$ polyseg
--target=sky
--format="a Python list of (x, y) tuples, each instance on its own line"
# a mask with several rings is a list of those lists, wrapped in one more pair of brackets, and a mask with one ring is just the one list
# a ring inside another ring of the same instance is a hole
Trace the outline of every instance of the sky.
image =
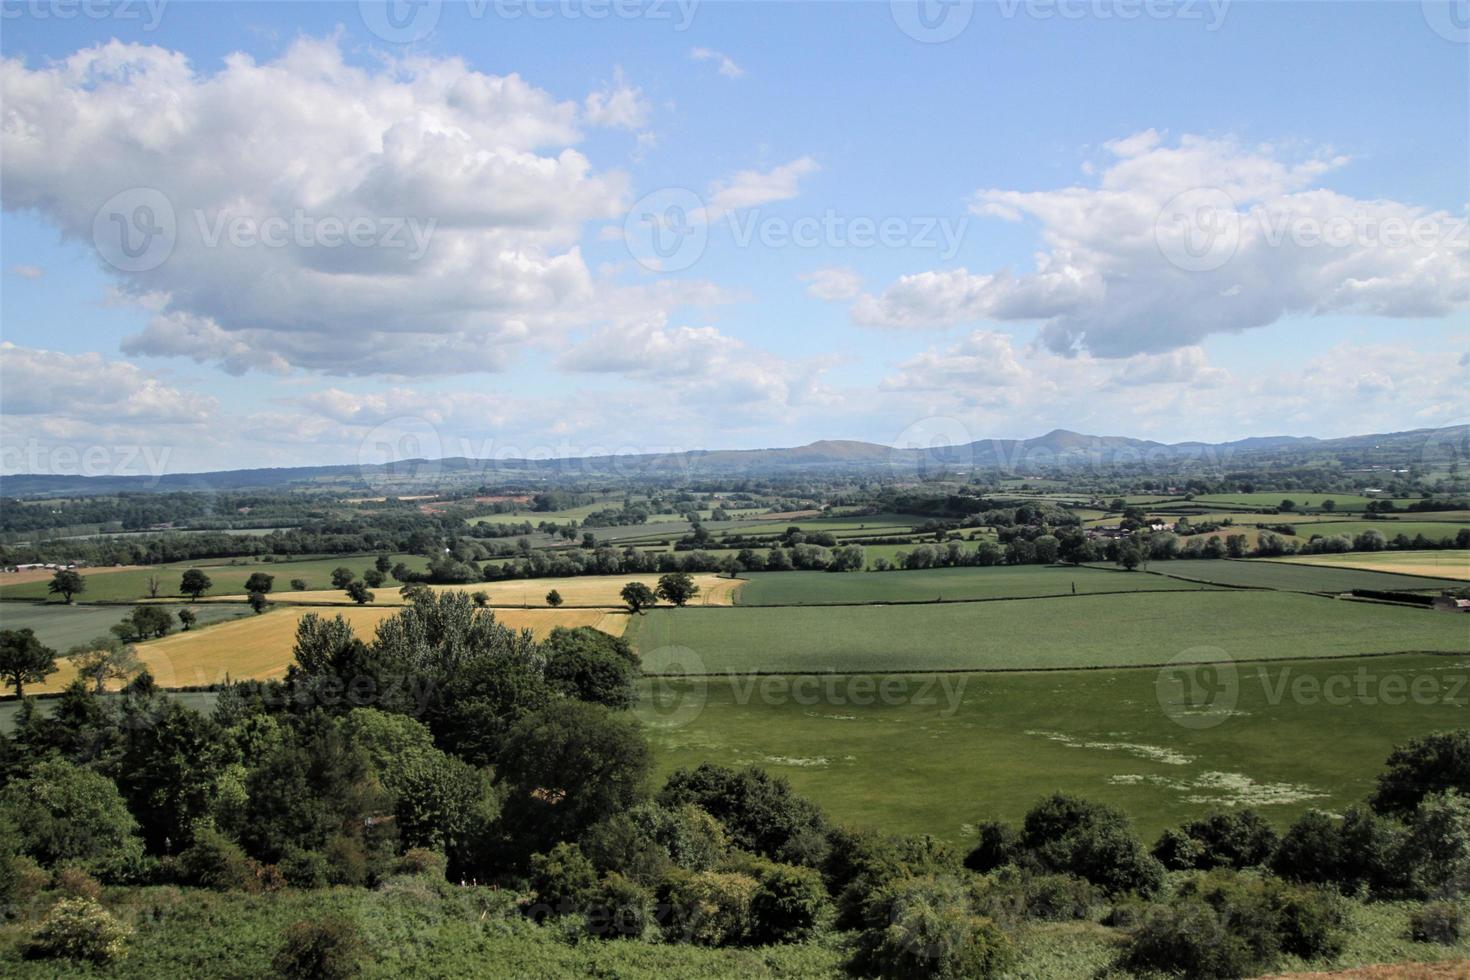
[(1038, 436), (1054, 428), (1171, 441), (1381, 432), (1470, 422), (1470, 8), (1460, 3), (1081, 0), (742, 2), (699, 0), (275, 2), (0, 2), (0, 472), (108, 474), (385, 461), (410, 456), (536, 457), (799, 445), (825, 438), (907, 445)]

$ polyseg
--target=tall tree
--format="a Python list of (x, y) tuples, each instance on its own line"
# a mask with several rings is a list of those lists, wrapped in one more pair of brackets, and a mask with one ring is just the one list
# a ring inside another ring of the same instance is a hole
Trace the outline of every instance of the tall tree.
[(199, 569), (189, 569), (183, 573), (180, 586), (180, 592), (189, 595), (197, 601), (213, 584), (209, 576)]
[(249, 577), (245, 586), (247, 593), (258, 593), (265, 594), (271, 592), (273, 587), (274, 576), (263, 572), (254, 572)]
[(68, 569), (61, 569), (56, 572), (48, 587), (49, 593), (62, 595), (65, 602), (71, 604), (74, 596), (85, 591), (86, 585), (84, 577), (74, 570)]
[(678, 606), (682, 607), (699, 592), (699, 588), (694, 582), (692, 576), (684, 572), (675, 572), (663, 575), (659, 578), (656, 594), (660, 597)]
[(29, 683), (42, 683), (49, 674), (58, 670), (55, 660), (56, 652), (38, 641), (32, 629), (27, 628), (18, 630), (0, 630), (0, 673), (7, 685), (14, 688), (18, 698), (24, 698), (24, 684)]
[(620, 596), (634, 614), (639, 613), (644, 609), (656, 605), (657, 597), (652, 589), (640, 582), (628, 582), (620, 592)]

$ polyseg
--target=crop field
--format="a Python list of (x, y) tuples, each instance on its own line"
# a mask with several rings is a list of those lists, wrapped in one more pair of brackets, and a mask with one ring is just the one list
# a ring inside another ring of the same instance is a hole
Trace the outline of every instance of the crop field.
[[(191, 568), (202, 569), (214, 583), (206, 596), (245, 595), (245, 583), (252, 573), (262, 572), (275, 576), (275, 589), (289, 588), (289, 579), (302, 578), (317, 589), (329, 586), (332, 571), (340, 566), (350, 568), (360, 578), (363, 572), (374, 567), (375, 556), (360, 555), (319, 558), (297, 561), (262, 562), (236, 559), (234, 563), (219, 559), (173, 563), (117, 570), (109, 569), (81, 570), (88, 589), (78, 598), (88, 601), (130, 601), (149, 597), (149, 577), (156, 574), (161, 582), (160, 596), (177, 596), (182, 573)], [(0, 595), (7, 599), (22, 598), (48, 599), (49, 574), (43, 580), (11, 584), (0, 574)], [(394, 563), (401, 561), (414, 570), (427, 568), (427, 559), (414, 555), (398, 554), (390, 556)]]
[(1299, 508), (1306, 510), (1319, 510), (1325, 500), (1333, 500), (1337, 508), (1363, 509), (1371, 501), (1379, 499), (1351, 493), (1330, 493), (1322, 494), (1293, 491), (1273, 491), (1265, 492), (1197, 495), (1192, 502), (1207, 504), (1220, 504), (1234, 506), (1268, 508), (1276, 507), (1284, 500), (1290, 499)]
[(1414, 609), (1265, 591), (1205, 590), (897, 606), (753, 608), (658, 610), (633, 618), (627, 636), (643, 656), (647, 672), (849, 672), (1118, 667), (1224, 655), (1236, 660), (1320, 657), (1415, 651), (1470, 652), (1470, 629), (1461, 617)]
[(1276, 560), (1291, 563), (1336, 568), (1357, 568), (1392, 573), (1464, 580), (1470, 580), (1470, 551), (1456, 550), (1438, 551), (1395, 551), (1297, 556), (1284, 557)]
[[(489, 605), (493, 607), (518, 607), (547, 608), (545, 597), (553, 589), (559, 592), (567, 606), (623, 607), (619, 593), (626, 584), (636, 581), (654, 588), (660, 576), (654, 573), (630, 574), (557, 578), (514, 579), (446, 586), (431, 586), (435, 591), (484, 592), (490, 596)], [(693, 605), (730, 605), (734, 593), (743, 581), (706, 573), (691, 576), (701, 592), (691, 601)], [(343, 590), (316, 590), (316, 591), (271, 593), (271, 598), (279, 602), (306, 605), (341, 605), (351, 603)], [(369, 606), (402, 606), (406, 601), (400, 593), (400, 586), (395, 582), (373, 590), (374, 600)]]
[(1157, 575), (1192, 580), (1200, 580), (1223, 585), (1301, 592), (1344, 593), (1356, 588), (1391, 591), (1436, 590), (1444, 588), (1448, 583), (1438, 579), (1350, 568), (1286, 564), (1273, 560), (1253, 559), (1249, 560), (1175, 560), (1150, 562), (1149, 571)]
[[(284, 677), (291, 660), (297, 622), (313, 610), (303, 607), (281, 606), (260, 615), (243, 618), (207, 629), (180, 633), (137, 645), (138, 656), (161, 687), (190, 687), (219, 683), (227, 679), (270, 679)], [(515, 629), (530, 629), (539, 639), (556, 627), (592, 626), (618, 636), (626, 626), (627, 613), (597, 609), (573, 610), (496, 610), (496, 620)], [(323, 617), (344, 616), (361, 638), (371, 639), (378, 623), (396, 611), (387, 607), (349, 607), (318, 611)], [(72, 678), (59, 671), (44, 684), (26, 688), (37, 693), (62, 690)]]
[[(1463, 524), (1450, 521), (1424, 520), (1378, 520), (1322, 522), (1305, 523), (1297, 527), (1297, 537), (1306, 539), (1315, 535), (1326, 536), (1345, 534), (1354, 536), (1375, 528), (1391, 540), (1399, 534), (1407, 535), (1411, 539), (1421, 534), (1430, 541), (1453, 540), (1462, 527), (1470, 527), (1470, 524)], [(1282, 519), (1286, 523), (1291, 523), (1290, 519)]]
[(1101, 568), (1024, 565), (1011, 567), (968, 567), (870, 573), (834, 573), (815, 571), (752, 573), (736, 595), (736, 605), (811, 605), (837, 603), (894, 602), (1030, 597), (1109, 592), (1183, 590), (1200, 587), (1155, 576)]
[[(31, 628), (42, 643), (60, 652), (108, 633), (109, 628), (130, 614), (133, 607), (121, 605), (94, 605), (6, 601), (0, 604), (0, 628), (16, 630)], [(216, 605), (179, 603), (168, 606), (170, 614), (176, 617), (178, 611), (186, 608), (194, 611), (201, 626), (249, 615), (251, 610), (242, 605)]]
[[(1339, 813), (1368, 795), (1389, 751), (1415, 735), (1462, 726), (1470, 701), (1470, 660), (1462, 657), (1411, 656), (1235, 666), (1233, 698), (1222, 699), (1216, 712), (1183, 713), (1156, 669), (911, 676), (763, 677), (647, 679), (638, 712), (648, 724), (662, 771), (706, 761), (729, 765), (757, 764), (788, 779), (842, 822), (894, 832), (930, 833), (960, 843), (972, 841), (974, 824), (991, 819), (1017, 820), (1036, 799), (1057, 790), (1120, 806), (1150, 842), (1161, 830), (1218, 808), (1251, 805), (1281, 827), (1311, 807)], [(1368, 696), (1344, 700), (1337, 691), (1360, 689)]]

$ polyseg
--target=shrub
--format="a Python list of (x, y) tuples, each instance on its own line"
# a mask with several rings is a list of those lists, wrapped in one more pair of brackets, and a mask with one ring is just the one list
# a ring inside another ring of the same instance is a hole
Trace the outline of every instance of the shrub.
[(670, 939), (711, 946), (731, 945), (745, 940), (750, 932), (751, 905), (759, 886), (756, 880), (745, 874), (709, 871), (692, 873), (676, 870), (666, 876), (660, 901), (666, 906), (668, 918), (663, 924), (664, 933)]
[(1133, 973), (1163, 973), (1207, 980), (1253, 975), (1260, 965), (1242, 938), (1231, 933), (1213, 909), (1197, 900), (1153, 907), (1130, 937), (1119, 965)]
[(1289, 880), (1318, 883), (1337, 882), (1343, 878), (1344, 854), (1339, 826), (1328, 814), (1313, 810), (1305, 814), (1293, 824), (1282, 838), (1270, 861), (1272, 870), (1278, 875)]
[(1417, 739), (1396, 749), (1388, 758), (1386, 771), (1379, 777), (1377, 790), (1371, 801), (1372, 808), (1382, 814), (1406, 816), (1414, 811), (1425, 796), (1454, 789), (1462, 793), (1470, 793), (1470, 728), (1455, 731), (1436, 733)]
[(447, 861), (442, 853), (426, 848), (410, 848), (399, 857), (394, 866), (394, 873), (402, 875), (422, 875), (442, 879), (446, 877)]
[(1339, 834), (1341, 852), (1344, 856), (1337, 878), (1339, 884), (1348, 891), (1364, 887), (1374, 896), (1389, 896), (1406, 890), (1409, 885), (1408, 871), (1401, 859), (1406, 833), (1401, 825), (1378, 816), (1368, 809), (1352, 808), (1346, 812)]
[(1425, 796), (1411, 817), (1403, 851), (1403, 863), (1408, 867), (1410, 879), (1418, 892), (1429, 897), (1452, 898), (1470, 890), (1470, 798), (1453, 791)]
[(68, 897), (86, 899), (96, 902), (101, 898), (101, 887), (97, 880), (81, 868), (69, 865), (56, 870), (54, 882), (56, 889)]
[(1167, 869), (1174, 871), (1188, 870), (1198, 868), (1203, 857), (1203, 848), (1200, 842), (1183, 831), (1173, 828), (1164, 831), (1150, 853)]
[(335, 885), (360, 886), (368, 882), (370, 875), (368, 856), (362, 842), (355, 838), (344, 835), (337, 835), (328, 840), (325, 846), (329, 882)]
[(211, 825), (202, 824), (194, 828), (194, 843), (179, 855), (176, 866), (179, 876), (185, 883), (221, 890), (236, 890), (255, 891), (259, 888), (253, 863), (238, 844)]
[(343, 980), (360, 975), (368, 949), (356, 923), (339, 915), (329, 915), (319, 919), (298, 921), (287, 928), (283, 944), (271, 963), (277, 974), (290, 980)]
[(886, 837), (874, 834), (834, 835), (833, 840), (844, 853), (840, 855), (840, 868), (834, 864), (833, 870), (841, 870), (847, 883), (834, 879), (828, 887), (840, 887), (837, 925), (844, 929), (858, 928), (864, 920), (869, 905), (882, 886), (898, 879), (926, 876), (958, 877), (961, 867), (959, 857), (950, 845), (930, 836), (902, 837)]
[(0, 791), (0, 812), (6, 813), (16, 832), (13, 842), (16, 850), (47, 866), (73, 861), (107, 880), (124, 870), (136, 866), (142, 854), (142, 842), (136, 835), (137, 825), (112, 779), (58, 758), (50, 758), (36, 764), (28, 777), (13, 780)]
[(1410, 918), (1410, 937), (1418, 942), (1453, 944), (1459, 941), (1463, 926), (1463, 916), (1458, 907), (1452, 903), (1440, 902), (1427, 905), (1411, 913)]
[(974, 871), (985, 873), (1010, 863), (1014, 860), (1019, 847), (1019, 834), (1010, 825), (1000, 822), (988, 822), (980, 825), (978, 835), (979, 839), (976, 847), (967, 854), (964, 860), (964, 867)]
[(650, 890), (623, 875), (613, 872), (604, 877), (591, 894), (586, 913), (585, 925), (588, 934), (602, 938), (642, 938), (655, 922), (654, 898)]
[(1245, 809), (1231, 813), (1215, 813), (1186, 825), (1182, 831), (1200, 845), (1200, 857), (1196, 866), (1205, 869), (1219, 867), (1239, 869), (1262, 864), (1270, 857), (1278, 842), (1278, 836), (1272, 827), (1254, 810)]
[(811, 936), (826, 917), (830, 907), (826, 890), (820, 875), (815, 870), (792, 865), (768, 863), (758, 877), (759, 887), (751, 902), (752, 938), (755, 942), (770, 944), (801, 941)]
[(853, 965), (859, 972), (882, 977), (984, 978), (998, 975), (1015, 961), (1014, 946), (991, 920), (974, 914), (968, 904), (963, 887), (953, 880), (929, 877), (899, 879), (884, 886), (870, 903), (868, 921), (858, 940), (858, 948)]
[(1025, 913), (1030, 917), (1050, 921), (1080, 920), (1088, 917), (1092, 908), (1099, 900), (1098, 890), (1088, 882), (1075, 876), (1062, 874), (1047, 874), (1043, 875), (1027, 875), (1022, 877)]
[(114, 916), (94, 900), (87, 898), (63, 898), (55, 904), (29, 938), (26, 950), (28, 956), (40, 958), (63, 958), (78, 961), (86, 960), (102, 964), (125, 957), (127, 951), (126, 942), (132, 931), (129, 927), (117, 921)]
[(551, 915), (566, 915), (585, 909), (598, 884), (596, 869), (577, 845), (563, 842), (547, 853), (534, 855), (531, 860), (532, 869), (531, 884), (537, 899), (533, 912), (534, 917), (541, 918)]
[(293, 847), (287, 849), (278, 866), (281, 874), (290, 886), (303, 889), (313, 889), (326, 887), (330, 882), (331, 873), (330, 864), (326, 856), (319, 851), (302, 849)]
[(815, 865), (825, 858), (824, 846), (827, 829), (825, 817), (814, 804), (792, 792), (788, 783), (755, 767), (737, 770), (705, 763), (693, 770), (679, 770), (669, 777), (658, 801), (669, 808), (691, 803), (706, 811), (723, 825), (735, 846), (775, 860), (796, 860)]
[(1162, 885), (1163, 867), (1147, 853), (1133, 834), (1126, 817), (1115, 809), (1057, 793), (1033, 807), (1024, 820), (1021, 841), (1040, 866), (1049, 871), (1074, 874), (1091, 882), (1110, 895), (1133, 891), (1149, 895)]

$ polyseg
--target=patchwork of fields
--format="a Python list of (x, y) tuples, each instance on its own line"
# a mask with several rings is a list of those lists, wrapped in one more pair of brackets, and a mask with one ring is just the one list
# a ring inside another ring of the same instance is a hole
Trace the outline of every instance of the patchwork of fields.
[[(122, 605), (66, 605), (59, 603), (31, 603), (8, 601), (0, 603), (0, 628), (14, 630), (31, 628), (42, 643), (60, 652), (108, 634), (109, 628), (130, 614), (133, 607)], [(252, 614), (245, 605), (178, 604), (169, 605), (168, 610), (174, 617), (181, 609), (190, 609), (196, 614), (200, 627)]]
[(1286, 557), (1276, 560), (1291, 563), (1336, 568), (1357, 568), (1397, 574), (1426, 576), (1447, 579), (1470, 580), (1470, 551), (1445, 550), (1441, 551), (1404, 551), (1352, 553)]
[(1068, 595), (1073, 594), (1196, 589), (1200, 587), (1154, 576), (1108, 568), (1026, 565), (1010, 567), (964, 567), (873, 573), (782, 572), (752, 573), (735, 597), (737, 606), (896, 602), (931, 602), (937, 600), (971, 600)]
[[(655, 588), (659, 575), (651, 573), (603, 576), (587, 576), (560, 578), (514, 579), (446, 586), (430, 586), (437, 592), (451, 591), (468, 593), (486, 592), (491, 607), (508, 607), (547, 608), (546, 595), (552, 590), (558, 590), (567, 606), (621, 607), (624, 603), (618, 594), (627, 583), (636, 581)], [(695, 605), (730, 605), (734, 593), (742, 584), (741, 580), (706, 573), (691, 576), (701, 591), (691, 602)], [(304, 592), (272, 592), (271, 599), (276, 602), (304, 605), (346, 605), (352, 602), (342, 590), (316, 590)], [(406, 602), (396, 581), (373, 590), (374, 600), (368, 606), (403, 606)], [(239, 601), (239, 597), (218, 597), (217, 601)]]
[(1346, 593), (1356, 588), (1389, 591), (1442, 590), (1448, 583), (1440, 579), (1362, 569), (1286, 564), (1273, 560), (1174, 560), (1150, 563), (1150, 573), (1177, 579), (1196, 580), (1228, 586), (1322, 593)]
[(856, 672), (1106, 667), (1165, 663), (1201, 647), (1221, 650), (1233, 660), (1322, 657), (1406, 651), (1470, 652), (1470, 621), (1456, 615), (1281, 592), (1206, 590), (898, 606), (755, 608), (656, 610), (632, 619), (628, 634), (649, 672)]

